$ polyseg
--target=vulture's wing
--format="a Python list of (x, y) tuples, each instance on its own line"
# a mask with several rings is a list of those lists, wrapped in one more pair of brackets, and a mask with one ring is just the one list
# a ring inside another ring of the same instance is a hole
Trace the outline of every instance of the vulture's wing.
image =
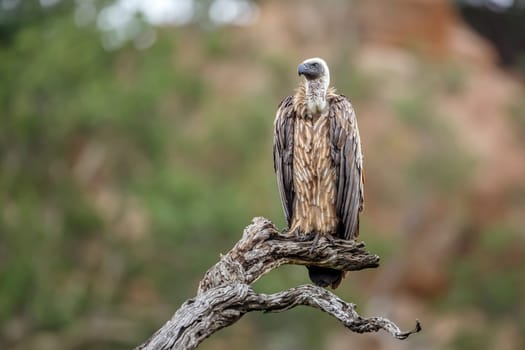
[(293, 184), (293, 147), (294, 125), (294, 119), (293, 96), (288, 96), (279, 105), (274, 123), (274, 140), (273, 149), (274, 169), (277, 175), (278, 187), (282, 205), (289, 226), (292, 218), (294, 193)]
[(331, 99), (329, 115), (330, 121), (330, 133), (331, 155), (335, 169), (337, 195), (336, 200), (336, 212), (341, 221), (342, 226), (339, 232), (341, 238), (348, 239), (355, 239), (359, 233), (359, 213), (363, 210), (364, 191), (363, 193), (364, 181), (361, 147), (359, 132), (354, 109), (346, 97), (341, 95), (337, 95)]

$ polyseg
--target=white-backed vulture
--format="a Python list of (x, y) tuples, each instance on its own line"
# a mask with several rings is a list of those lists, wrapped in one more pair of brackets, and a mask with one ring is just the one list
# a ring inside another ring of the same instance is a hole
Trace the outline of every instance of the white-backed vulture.
[[(343, 239), (356, 239), (359, 232), (359, 215), (363, 208), (363, 193), (364, 179), (360, 137), (354, 110), (346, 96), (336, 94), (334, 89), (329, 87), (330, 78), (329, 69), (325, 61), (319, 58), (310, 58), (298, 65), (298, 73), (303, 79), (295, 95), (286, 97), (279, 105), (274, 124), (274, 167), (278, 181), (279, 192), (290, 234), (314, 238), (313, 250), (320, 234)], [(308, 266), (310, 279), (318, 286), (337, 288), (344, 276), (344, 272), (332, 269), (313, 266)]]

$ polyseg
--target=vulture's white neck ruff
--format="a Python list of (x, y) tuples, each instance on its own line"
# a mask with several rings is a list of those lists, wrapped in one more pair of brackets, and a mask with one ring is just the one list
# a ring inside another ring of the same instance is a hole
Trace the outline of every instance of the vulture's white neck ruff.
[(316, 79), (311, 80), (305, 79), (305, 91), (306, 103), (307, 111), (312, 115), (324, 113), (327, 109), (326, 95), (329, 87), (330, 81), (330, 76), (329, 69), (327, 65), (324, 61), (325, 60), (317, 59), (319, 63), (323, 65), (323, 75)]
[(327, 108), (326, 95), (328, 84), (325, 84), (322, 78), (319, 79), (305, 82), (305, 91), (306, 103), (307, 111), (311, 114), (322, 114)]

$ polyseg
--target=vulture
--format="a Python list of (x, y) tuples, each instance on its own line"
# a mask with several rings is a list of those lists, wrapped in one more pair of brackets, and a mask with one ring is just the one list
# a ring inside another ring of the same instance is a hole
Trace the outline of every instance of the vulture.
[[(349, 240), (355, 240), (359, 232), (359, 214), (363, 209), (364, 191), (363, 159), (359, 132), (355, 112), (350, 102), (345, 96), (337, 94), (334, 88), (330, 87), (330, 73), (326, 62), (320, 58), (310, 58), (299, 64), (297, 72), (303, 78), (295, 94), (287, 97), (279, 104), (274, 123), (273, 157), (280, 198), (288, 226), (288, 232), (298, 237), (313, 239), (312, 252), (320, 236)], [(345, 271), (315, 266), (307, 266), (310, 278), (317, 286), (337, 288), (345, 275)]]

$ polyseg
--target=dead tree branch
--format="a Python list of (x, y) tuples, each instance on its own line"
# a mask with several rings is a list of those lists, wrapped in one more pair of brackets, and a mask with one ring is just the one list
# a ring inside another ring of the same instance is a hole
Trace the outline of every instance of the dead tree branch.
[(364, 243), (344, 240), (329, 240), (325, 238), (320, 238), (314, 251), (310, 253), (312, 241), (302, 241), (295, 237), (282, 233), (267, 219), (258, 217), (253, 219), (252, 224), (245, 228), (242, 238), (226, 255), (222, 256), (221, 260), (207, 272), (199, 285), (198, 294), (211, 288), (230, 283), (238, 283), (251, 284), (264, 274), (284, 264), (309, 265), (314, 265), (334, 268), (347, 271), (353, 271), (377, 267), (379, 263), (379, 257), (366, 252)]
[(200, 282), (197, 296), (185, 302), (169, 321), (150, 338), (136, 349), (161, 350), (178, 349), (185, 350), (194, 349), (206, 338), (217, 331), (234, 323), (246, 313), (252, 311), (275, 312), (285, 311), (299, 305), (304, 305), (316, 308), (333, 316), (349, 329), (357, 333), (374, 332), (384, 329), (397, 339), (405, 339), (410, 335), (421, 330), (418, 320), (414, 330), (402, 332), (394, 323), (385, 318), (379, 317), (363, 318), (355, 310), (355, 306), (342, 300), (328, 290), (311, 285), (304, 285), (274, 294), (257, 294), (249, 285), (266, 273), (284, 264), (315, 265), (349, 271), (378, 267), (379, 257), (368, 253), (364, 244), (352, 241), (320, 239), (314, 251), (310, 252), (312, 241), (303, 241), (296, 237), (281, 233), (269, 220), (262, 218), (255, 218), (252, 223), (245, 229), (241, 240), (208, 271)]

